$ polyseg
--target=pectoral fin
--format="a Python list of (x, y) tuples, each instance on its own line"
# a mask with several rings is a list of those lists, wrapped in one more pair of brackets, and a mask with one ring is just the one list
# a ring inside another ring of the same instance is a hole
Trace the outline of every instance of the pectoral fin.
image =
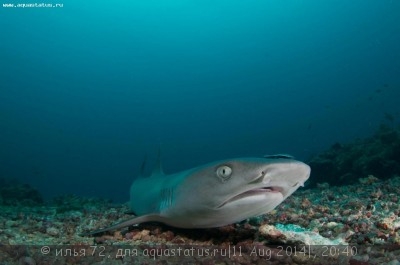
[(82, 233), (81, 236), (88, 236), (108, 231), (120, 229), (129, 226), (145, 222), (163, 222), (164, 218), (160, 216), (157, 214), (148, 214), (150, 215), (145, 215), (129, 219), (108, 227), (90, 232)]

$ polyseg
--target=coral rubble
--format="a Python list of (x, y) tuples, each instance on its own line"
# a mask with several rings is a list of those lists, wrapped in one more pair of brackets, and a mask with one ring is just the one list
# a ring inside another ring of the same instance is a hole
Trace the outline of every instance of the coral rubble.
[(357, 183), (358, 179), (372, 175), (380, 179), (386, 179), (396, 175), (400, 175), (400, 130), (390, 126), (385, 125), (381, 125), (377, 132), (372, 136), (365, 139), (359, 139), (353, 142), (345, 144), (337, 143), (333, 144), (330, 149), (326, 151), (314, 156), (307, 162), (312, 169), (312, 174), (309, 182), (314, 186), (318, 183), (326, 182), (332, 185), (344, 185)]

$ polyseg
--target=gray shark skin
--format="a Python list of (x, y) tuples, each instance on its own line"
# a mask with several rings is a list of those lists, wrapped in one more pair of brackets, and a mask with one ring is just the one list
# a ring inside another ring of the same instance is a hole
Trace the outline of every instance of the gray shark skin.
[(262, 158), (239, 158), (214, 162), (178, 173), (166, 175), (162, 172), (161, 167), (155, 170), (150, 177), (139, 177), (132, 183), (130, 191), (130, 209), (138, 216), (106, 228), (90, 232), (83, 235), (91, 235), (107, 231), (119, 229), (144, 222), (154, 221), (181, 228), (210, 228), (223, 226), (244, 220), (251, 217), (261, 215), (271, 211), (301, 186), (310, 177), (310, 166), (298, 161), (287, 155), (273, 155)]

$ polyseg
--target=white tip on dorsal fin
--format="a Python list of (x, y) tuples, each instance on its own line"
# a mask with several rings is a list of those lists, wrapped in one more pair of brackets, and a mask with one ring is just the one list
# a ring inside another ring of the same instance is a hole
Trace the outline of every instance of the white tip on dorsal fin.
[(157, 176), (164, 175), (162, 168), (161, 161), (161, 147), (159, 147), (158, 152), (156, 163), (152, 173), (151, 176)]

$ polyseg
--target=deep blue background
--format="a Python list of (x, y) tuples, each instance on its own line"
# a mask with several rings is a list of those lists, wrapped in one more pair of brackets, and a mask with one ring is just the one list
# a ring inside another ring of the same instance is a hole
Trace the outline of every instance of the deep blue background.
[(169, 173), (223, 158), (278, 153), (290, 153), (303, 160), (337, 142), (370, 135), (385, 118), (386, 113), (394, 116), (396, 124), (399, 120), (400, 76), (400, 1), (391, 0), (259, 1), (193, 1), (189, 0), (169, 1), (74, 1), (64, 1), (64, 8), (0, 8), (0, 176), (17, 178), (38, 188), (47, 198), (65, 193), (112, 198), (117, 201), (128, 201), (128, 188), (147, 152), (152, 165), (161, 142), (165, 172)]

